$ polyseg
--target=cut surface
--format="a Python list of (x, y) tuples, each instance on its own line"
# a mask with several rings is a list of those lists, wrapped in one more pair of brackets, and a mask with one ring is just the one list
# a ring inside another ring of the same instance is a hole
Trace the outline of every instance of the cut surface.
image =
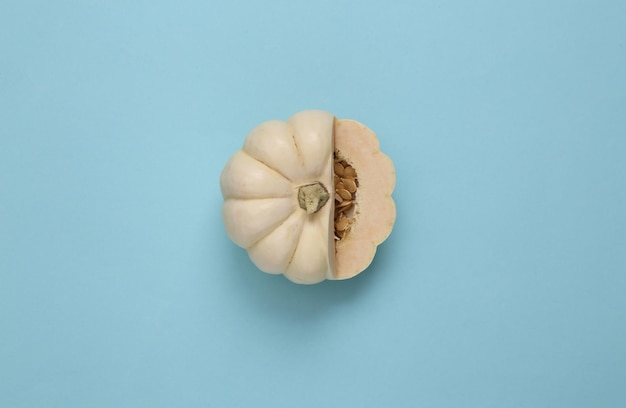
[[(335, 184), (337, 188), (337, 177), (345, 176), (345, 169), (350, 168), (354, 169), (355, 195), (348, 189), (346, 183), (342, 182), (344, 189), (335, 189), (335, 279), (348, 279), (358, 274), (368, 267), (374, 258), (377, 246), (385, 240), (391, 232), (396, 218), (395, 204), (391, 196), (395, 186), (396, 179), (394, 166), (388, 156), (381, 152), (376, 135), (367, 127), (353, 120), (335, 119), (334, 125), (335, 175)], [(347, 197), (346, 192), (350, 194), (351, 207), (349, 211), (337, 213), (337, 206)], [(339, 227), (343, 228), (345, 223), (345, 229), (337, 234)]]

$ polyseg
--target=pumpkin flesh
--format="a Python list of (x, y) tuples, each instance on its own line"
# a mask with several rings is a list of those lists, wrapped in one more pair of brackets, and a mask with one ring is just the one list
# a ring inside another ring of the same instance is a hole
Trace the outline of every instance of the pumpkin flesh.
[(355, 178), (358, 182), (352, 212), (349, 216), (349, 229), (343, 238), (335, 242), (335, 279), (348, 279), (365, 270), (372, 262), (378, 245), (388, 237), (394, 225), (396, 214), (395, 204), (391, 196), (395, 186), (396, 176), (393, 164), (388, 156), (381, 152), (377, 136), (367, 127), (356, 121), (344, 119), (336, 119), (334, 125), (334, 148), (335, 156), (340, 158), (353, 168), (356, 174)]

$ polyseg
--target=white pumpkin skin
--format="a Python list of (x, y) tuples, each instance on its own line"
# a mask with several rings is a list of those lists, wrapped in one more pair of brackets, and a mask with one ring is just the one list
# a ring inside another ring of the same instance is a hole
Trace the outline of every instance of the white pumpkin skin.
[[(295, 283), (312, 284), (334, 277), (333, 195), (334, 190), (332, 169), (333, 161), (333, 114), (321, 111), (305, 111), (292, 116), (287, 122), (275, 121), (266, 122), (253, 129), (245, 140), (243, 148), (231, 157), (221, 174), (220, 185), (224, 201), (222, 214), (227, 235), (238, 245), (246, 249), (251, 259), (259, 269), (272, 274), (283, 274)], [(298, 204), (298, 192), (300, 187), (319, 182), (331, 195), (331, 199), (316, 212), (310, 214)]]

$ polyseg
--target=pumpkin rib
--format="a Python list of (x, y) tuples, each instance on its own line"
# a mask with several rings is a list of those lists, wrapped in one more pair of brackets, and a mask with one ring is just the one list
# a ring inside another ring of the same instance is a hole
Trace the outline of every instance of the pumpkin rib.
[(280, 121), (268, 121), (258, 126), (249, 133), (241, 149), (252, 157), (280, 174), (288, 180), (293, 182), (302, 178), (303, 172), (303, 166), (297, 158), (297, 152), (292, 139), (293, 129), (288, 123)]
[(220, 177), (220, 186), (222, 194), (225, 198), (247, 200), (253, 199), (276, 198), (280, 198), (292, 196), (295, 192), (292, 181), (287, 179), (285, 176), (253, 157), (245, 151), (240, 150), (228, 161)]
[(304, 161), (304, 159), (299, 146), (296, 139), (295, 129), (290, 124), (291, 132), (291, 136), (295, 149), (297, 153), (298, 160), (303, 168), (306, 168)]
[[(225, 222), (226, 229), (228, 234), (235, 243), (241, 247), (248, 248), (250, 244), (257, 241), (259, 236), (266, 236), (268, 231), (272, 231), (279, 225), (283, 223), (296, 208), (294, 201), (290, 198), (268, 198), (264, 199), (247, 200), (229, 199), (225, 200), (222, 211)], [(276, 203), (282, 203), (286, 214), (272, 215), (271, 206), (272, 201)], [(254, 218), (260, 218), (261, 222), (257, 222), (254, 230), (250, 230), (251, 223), (254, 224)], [(266, 224), (267, 221), (272, 221)], [(254, 238), (250, 237), (252, 234)]]
[(254, 160), (255, 160), (267, 167), (270, 170), (276, 173), (284, 178), (288, 181), (293, 183), (293, 180), (289, 177), (284, 174), (280, 171), (274, 168), (262, 160), (259, 159), (253, 156), (248, 152), (244, 150), (240, 150), (241, 152)]
[[(302, 235), (302, 228), (297, 236), (297, 238), (294, 242), (293, 249), (290, 256), (285, 268), (285, 271), (288, 270), (292, 263), (300, 242)], [(304, 223), (303, 221), (303, 225), (304, 227)]]
[(303, 284), (313, 284), (318, 283), (332, 276), (332, 261), (329, 255), (328, 241), (329, 231), (324, 228), (316, 228), (315, 226), (327, 225), (327, 215), (317, 213), (311, 219), (310, 215), (305, 221), (305, 225), (298, 239), (298, 242), (294, 252), (293, 258), (285, 270), (284, 274), (286, 278), (296, 283)]
[(247, 248), (248, 254), (257, 267), (267, 273), (276, 274), (282, 274), (293, 258), (296, 248), (296, 244), (301, 236), (304, 225), (303, 213), (293, 212), (283, 223), (257, 242)]
[(302, 181), (306, 182), (315, 181), (326, 174), (325, 159), (332, 155), (333, 145), (332, 137), (334, 116), (327, 112), (313, 110), (298, 113), (289, 118), (287, 121), (293, 131), (291, 135), (295, 135), (295, 146), (297, 146), (301, 159), (304, 178)]
[(281, 175), (282, 177), (286, 179), (290, 182), (293, 183), (294, 181), (286, 175), (270, 165), (264, 161), (249, 154), (248, 152), (244, 151), (242, 151), (246, 154), (247, 154), (255, 160), (256, 160), (264, 165), (270, 169)]
[(247, 248), (251, 248), (252, 247), (268, 236), (272, 233), (277, 229), (284, 225), (293, 215), (295, 212), (299, 210), (299, 208), (294, 208), (294, 210), (289, 213), (280, 223), (276, 225), (264, 235), (259, 238), (247, 247)]

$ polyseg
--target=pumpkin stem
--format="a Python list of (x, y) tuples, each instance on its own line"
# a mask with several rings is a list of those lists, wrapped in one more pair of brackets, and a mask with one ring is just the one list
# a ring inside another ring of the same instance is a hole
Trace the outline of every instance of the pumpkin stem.
[(313, 214), (317, 212), (328, 202), (330, 195), (324, 186), (319, 181), (312, 184), (301, 186), (298, 193), (298, 200), (300, 208), (306, 210), (307, 214)]

